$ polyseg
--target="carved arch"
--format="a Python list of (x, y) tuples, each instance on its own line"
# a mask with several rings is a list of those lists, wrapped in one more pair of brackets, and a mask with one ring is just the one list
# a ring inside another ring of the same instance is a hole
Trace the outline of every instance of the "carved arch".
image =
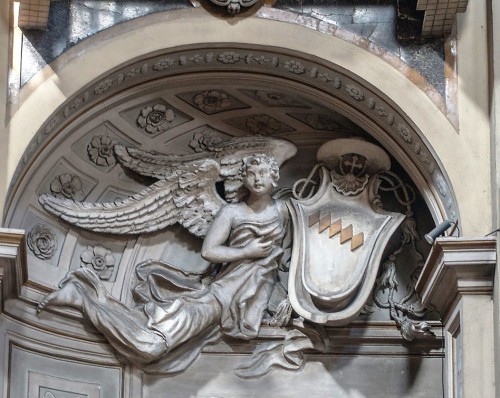
[[(458, 208), (447, 172), (438, 155), (447, 139), (452, 139), (455, 131), (430, 98), (395, 69), (380, 58), (365, 50), (337, 37), (312, 31), (301, 26), (280, 23), (262, 18), (251, 18), (240, 21), (230, 28), (231, 36), (223, 34), (224, 30), (215, 19), (203, 19), (203, 33), (192, 26), (201, 23), (194, 18), (192, 22), (182, 18), (183, 11), (151, 16), (115, 27), (75, 47), (56, 61), (44, 73), (49, 76), (36, 88), (36, 81), (25, 91), (34, 90), (14, 116), (11, 124), (21, 131), (37, 131), (29, 145), (25, 140), (26, 150), (17, 169), (12, 177), (5, 213), (6, 222), (10, 218), (8, 209), (20, 187), (27, 170), (36, 165), (37, 159), (49, 143), (53, 144), (71, 122), (75, 121), (90, 107), (118, 95), (130, 87), (146, 86), (163, 79), (206, 73), (241, 73), (253, 77), (257, 75), (280, 79), (310, 91), (364, 128), (385, 146), (406, 169), (424, 196), (435, 220), (458, 217)], [(33, 112), (38, 97), (50, 95), (51, 87), (55, 82), (58, 88), (51, 99), (51, 104), (41, 111)], [(184, 36), (172, 34), (178, 27), (181, 20)], [(80, 74), (81, 67), (89, 64), (93, 67)], [(203, 11), (196, 10), (197, 18), (202, 18)], [(85, 47), (85, 53), (80, 56), (80, 47)], [(165, 43), (153, 38), (164, 37)], [(261, 32), (274, 32), (268, 36)], [(454, 148), (460, 152), (466, 148)], [(111, 50), (113, 57), (106, 56)], [(320, 30), (327, 31), (324, 25)]]

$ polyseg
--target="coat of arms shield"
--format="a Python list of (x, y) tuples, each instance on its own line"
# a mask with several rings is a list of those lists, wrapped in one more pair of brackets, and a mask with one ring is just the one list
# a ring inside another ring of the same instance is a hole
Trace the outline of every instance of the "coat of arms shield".
[(290, 266), (289, 283), (289, 297), (294, 310), (302, 317), (316, 323), (335, 325), (347, 324), (357, 316), (368, 299), (374, 285), (384, 250), (394, 232), (405, 218), (403, 214), (385, 211), (375, 205), (379, 183), (377, 173), (390, 169), (390, 160), (382, 149), (370, 143), (358, 140), (345, 139), (331, 141), (322, 146), (318, 152), (318, 159), (325, 165), (320, 168), (320, 181), (318, 189), (312, 197), (305, 199), (292, 199), (289, 206), (294, 228), (294, 242)]

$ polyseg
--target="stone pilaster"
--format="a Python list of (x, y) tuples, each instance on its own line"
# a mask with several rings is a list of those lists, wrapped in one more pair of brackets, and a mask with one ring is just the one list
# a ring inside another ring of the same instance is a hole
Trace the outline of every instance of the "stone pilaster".
[(20, 292), (22, 284), (27, 280), (26, 258), (25, 245), (25, 238), (24, 231), (15, 229), (0, 228), (0, 313), (2, 313), (4, 308), (4, 303), (8, 298), (17, 297)]
[(9, 76), (11, 56), (11, 38), (10, 31), (12, 15), (12, 1), (1, 1), (0, 4), (0, 171), (0, 225), (1, 227), (4, 200), (7, 192), (7, 166), (9, 139), (8, 131), (6, 126), (8, 122), (8, 108)]
[(445, 342), (445, 355), (444, 384), (446, 397), (474, 397), (495, 398), (494, 366), (493, 283), (496, 261), (496, 241), (495, 237), (477, 238), (447, 238), (437, 238), (415, 289), (421, 294), (424, 305), (435, 310), (440, 314), (443, 323)]

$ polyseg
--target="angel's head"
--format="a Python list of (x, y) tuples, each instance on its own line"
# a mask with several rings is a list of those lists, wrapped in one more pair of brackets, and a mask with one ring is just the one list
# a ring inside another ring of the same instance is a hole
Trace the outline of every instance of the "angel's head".
[(273, 189), (277, 187), (279, 178), (279, 167), (275, 159), (265, 154), (255, 154), (245, 158), (242, 170), (243, 182), (246, 188), (253, 194), (269, 194)]

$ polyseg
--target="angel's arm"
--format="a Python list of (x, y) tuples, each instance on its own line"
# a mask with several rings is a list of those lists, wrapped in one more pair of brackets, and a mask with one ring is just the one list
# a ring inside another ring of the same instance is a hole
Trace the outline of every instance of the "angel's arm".
[(209, 228), (202, 247), (202, 257), (206, 260), (212, 263), (227, 263), (250, 258), (262, 258), (268, 255), (272, 249), (272, 242), (267, 242), (260, 239), (254, 240), (242, 247), (230, 247), (225, 244), (229, 237), (237, 209), (231, 205), (227, 205), (221, 209)]

